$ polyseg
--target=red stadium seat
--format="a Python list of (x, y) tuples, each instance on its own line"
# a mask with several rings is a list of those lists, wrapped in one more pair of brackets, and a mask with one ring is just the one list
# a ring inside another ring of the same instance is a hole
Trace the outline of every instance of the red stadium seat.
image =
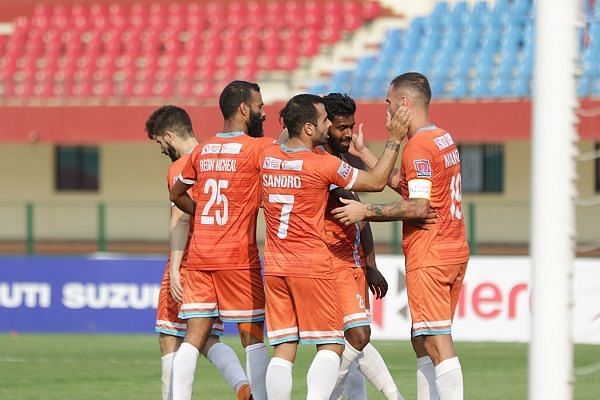
[[(32, 16), (15, 18), (15, 29), (8, 39), (0, 35), (0, 81), (3, 85), (3, 93), (13, 96), (75, 96), (79, 97), (136, 96), (183, 96), (214, 97), (226, 81), (235, 77), (255, 79), (259, 72), (290, 71), (296, 68), (301, 57), (311, 57), (318, 53), (321, 43), (333, 43), (339, 40), (343, 31), (357, 29), (363, 22), (379, 15), (381, 11), (377, 1), (339, 0), (231, 0), (227, 2), (214, 0), (209, 2), (173, 3), (163, 2), (113, 3), (57, 5), (36, 4)], [(19, 83), (11, 88), (7, 82)]]

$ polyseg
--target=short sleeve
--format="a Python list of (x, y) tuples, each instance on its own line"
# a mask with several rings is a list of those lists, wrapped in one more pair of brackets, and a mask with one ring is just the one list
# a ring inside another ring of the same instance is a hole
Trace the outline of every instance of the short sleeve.
[(350, 191), (356, 180), (358, 175), (358, 170), (346, 162), (338, 158), (328, 154), (320, 156), (319, 164), (321, 172), (329, 185), (330, 191), (333, 185), (343, 188)]
[(423, 198), (430, 199), (431, 193), (432, 182), (434, 161), (432, 152), (425, 146), (417, 144), (409, 148), (404, 152), (402, 160), (403, 167), (406, 175), (406, 180), (408, 187), (408, 198)]
[(202, 146), (197, 146), (188, 159), (181, 172), (179, 176), (179, 180), (188, 185), (192, 185), (196, 183), (197, 177), (197, 172), (195, 168), (199, 155), (198, 149)]

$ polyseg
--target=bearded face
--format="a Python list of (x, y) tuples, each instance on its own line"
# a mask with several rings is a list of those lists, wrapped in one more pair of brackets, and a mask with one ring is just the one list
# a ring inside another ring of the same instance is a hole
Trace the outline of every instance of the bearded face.
[(256, 112), (251, 110), (250, 113), (248, 123), (248, 135), (252, 137), (264, 137), (263, 129), (263, 125), (265, 118), (260, 110)]

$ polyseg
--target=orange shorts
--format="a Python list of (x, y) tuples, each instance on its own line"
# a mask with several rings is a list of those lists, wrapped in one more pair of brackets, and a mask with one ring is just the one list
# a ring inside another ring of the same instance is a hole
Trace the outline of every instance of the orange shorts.
[(183, 285), (183, 302), (179, 314), (180, 319), (219, 317), (224, 322), (255, 322), (264, 321), (265, 296), (262, 278), (260, 269), (248, 269), (246, 270), (221, 270), (213, 271), (187, 270)]
[(467, 263), (439, 266), (431, 266), (414, 269), (407, 271), (406, 280), (408, 299), (412, 322), (412, 336), (451, 334), (451, 326), (466, 271)]
[(368, 326), (370, 321), (367, 313), (365, 295), (366, 281), (364, 273), (361, 268), (346, 268), (336, 270), (337, 276), (335, 283), (335, 288), (337, 296), (339, 300), (343, 315), (344, 331), (359, 326)]
[(282, 343), (298, 341), (302, 344), (344, 344), (344, 338), (342, 328), (342, 313), (335, 291), (335, 280), (330, 280), (296, 277), (265, 276), (267, 331), (270, 345), (274, 346)]
[[(181, 305), (172, 296), (170, 290), (170, 270), (169, 262), (167, 262), (161, 283), (157, 308), (157, 317), (155, 327), (156, 332), (173, 336), (184, 337), (187, 329), (187, 325), (186, 321), (178, 317)], [(222, 336), (224, 329), (223, 322), (218, 319), (214, 322), (210, 335)], [(181, 268), (181, 278), (183, 281), (185, 271)]]

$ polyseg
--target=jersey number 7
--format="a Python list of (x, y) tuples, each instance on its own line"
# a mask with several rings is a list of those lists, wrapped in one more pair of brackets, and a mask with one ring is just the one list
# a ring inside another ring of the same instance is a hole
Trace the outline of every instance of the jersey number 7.
[(280, 223), (277, 234), (278, 238), (283, 239), (287, 237), (289, 222), (290, 215), (293, 208), (294, 200), (294, 195), (269, 194), (269, 203), (283, 203), (279, 220), (280, 220)]

